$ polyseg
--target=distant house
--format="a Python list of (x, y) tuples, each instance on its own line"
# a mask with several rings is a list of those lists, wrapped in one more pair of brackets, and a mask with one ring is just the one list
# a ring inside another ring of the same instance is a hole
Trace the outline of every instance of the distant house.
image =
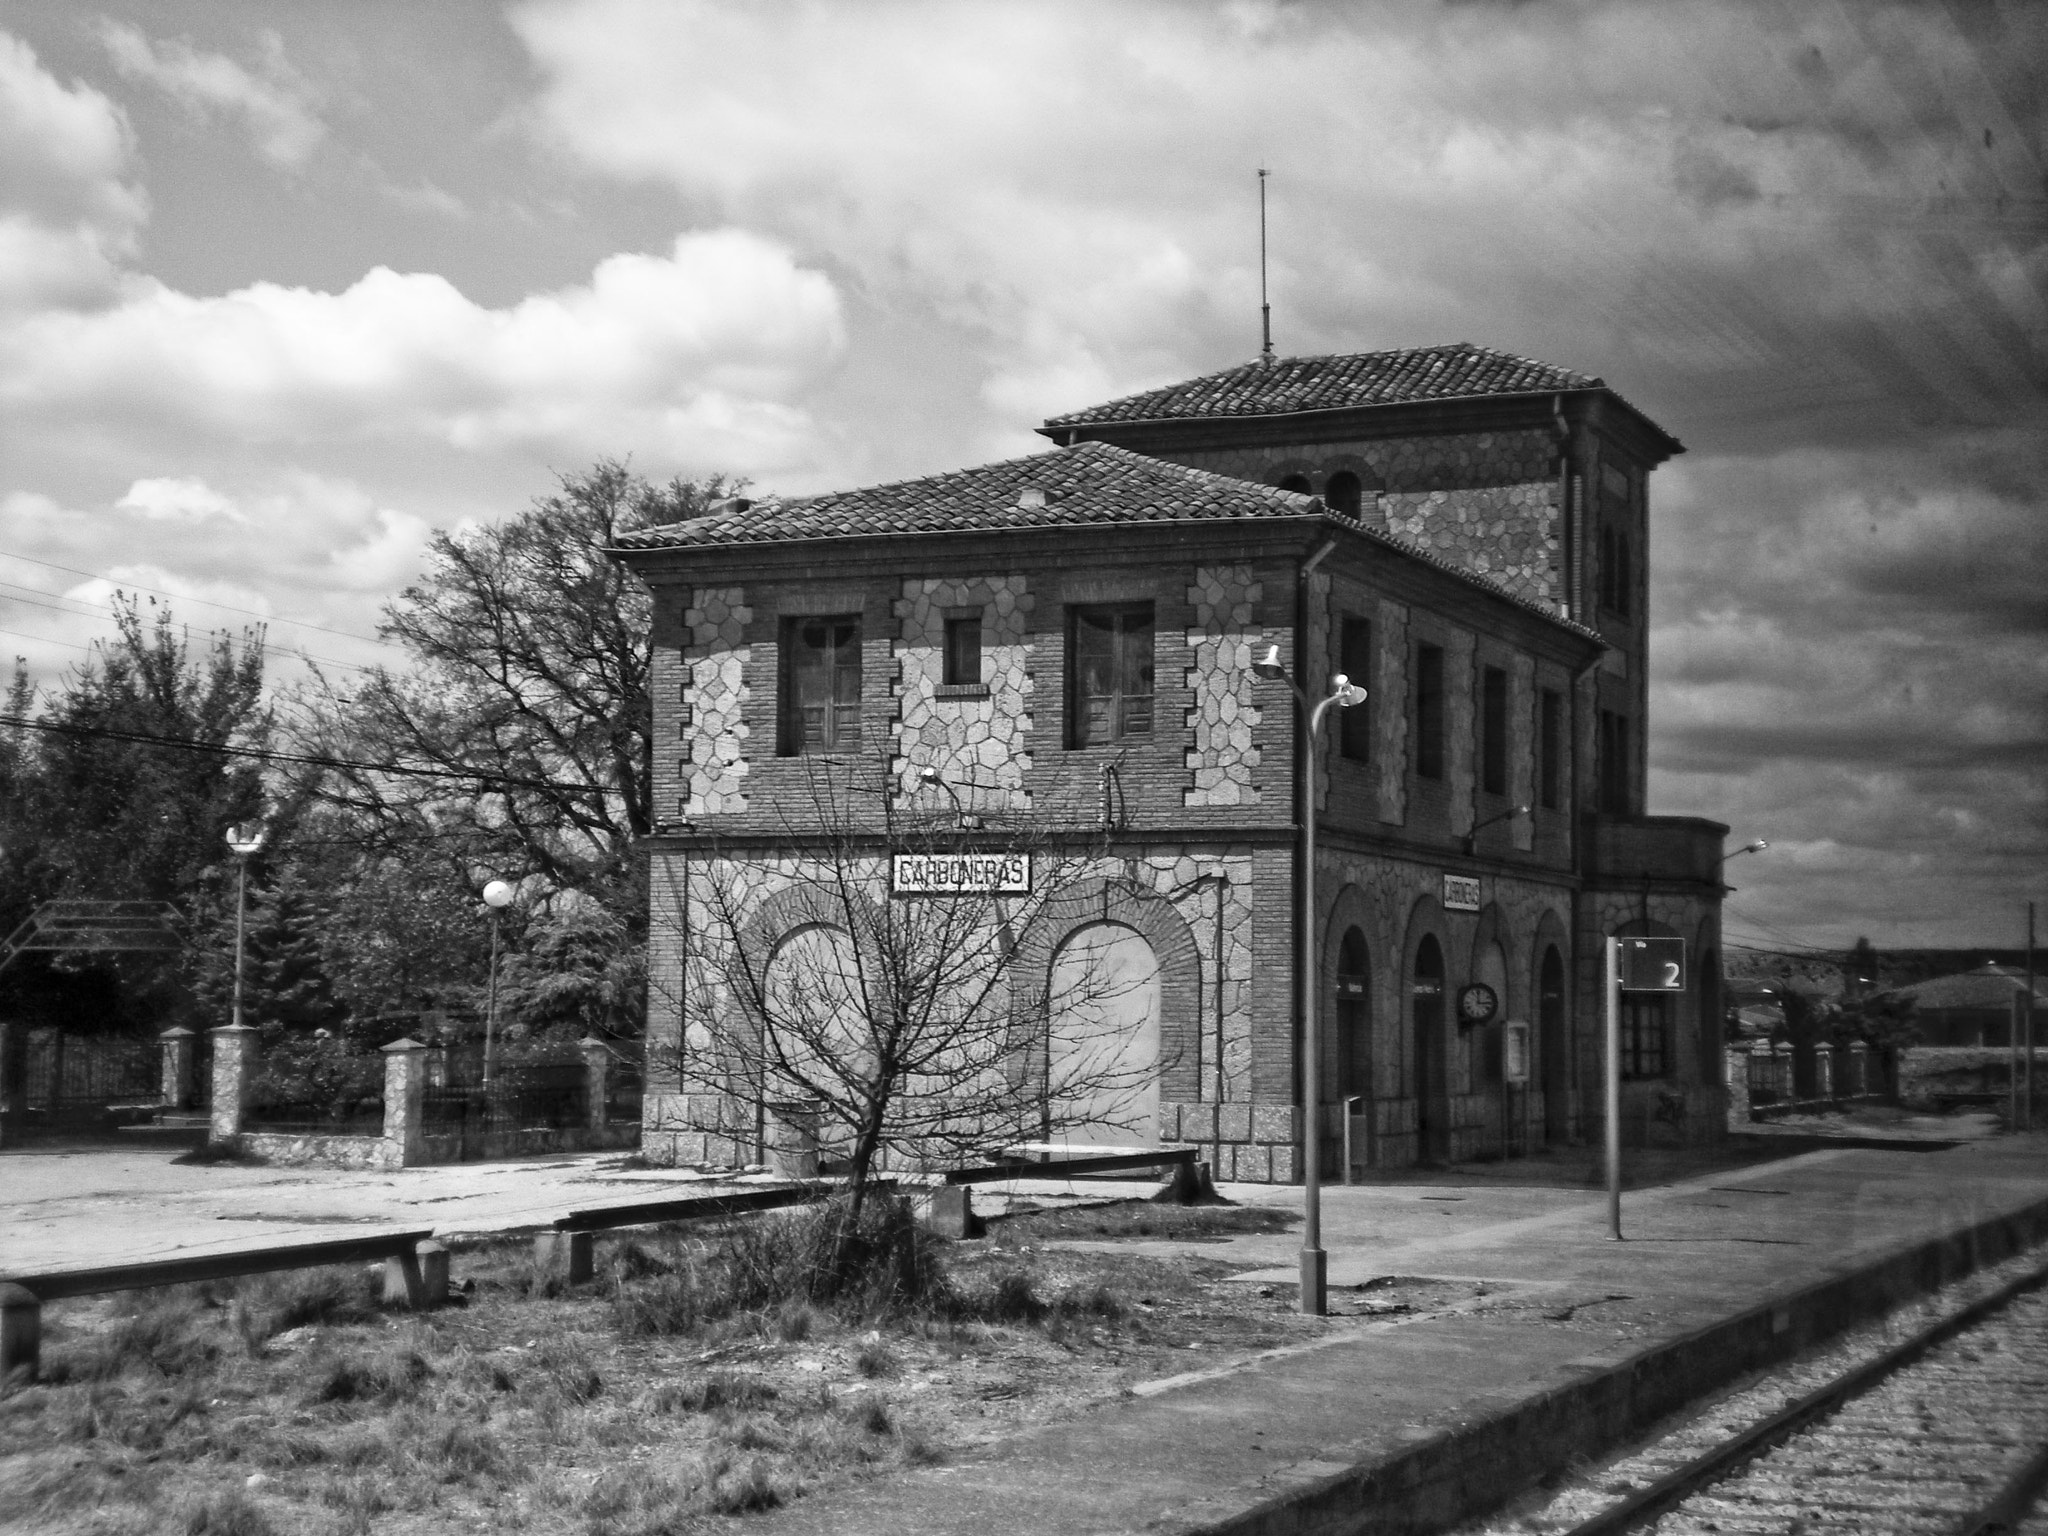
[[(2026, 990), (2026, 973), (2020, 969), (1989, 962), (1972, 970), (1897, 988), (1883, 995), (1913, 1001), (1921, 1044), (1940, 1046), (2009, 1046), (2016, 1007)], [(2034, 988), (2036, 1042), (2048, 1041), (2048, 989), (2038, 977)]]

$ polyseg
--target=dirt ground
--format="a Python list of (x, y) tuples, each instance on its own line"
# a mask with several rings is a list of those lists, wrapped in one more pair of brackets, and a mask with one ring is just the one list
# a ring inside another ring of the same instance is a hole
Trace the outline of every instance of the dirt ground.
[(54, 1304), (45, 1310), (45, 1383), (0, 1397), (0, 1533), (401, 1533), (477, 1529), (622, 1535), (716, 1526), (834, 1482), (961, 1455), (1026, 1425), (1088, 1412), (1121, 1397), (1354, 1331), (1486, 1303), (1486, 1287), (1394, 1276), (1334, 1297), (1331, 1317), (1299, 1316), (1291, 1288), (1232, 1280), (1244, 1267), (1205, 1253), (1232, 1233), (1286, 1234), (1299, 1218), (1274, 1209), (1121, 1204), (1001, 1217), (980, 1240), (942, 1245), (950, 1302), (884, 1317), (795, 1301), (708, 1319), (676, 1315), (672, 1270), (683, 1236), (619, 1236), (601, 1242), (598, 1280), (570, 1291), (533, 1268), (527, 1245), (485, 1240), (453, 1249), (458, 1304), (423, 1317), (378, 1310), (362, 1270), (319, 1271)]

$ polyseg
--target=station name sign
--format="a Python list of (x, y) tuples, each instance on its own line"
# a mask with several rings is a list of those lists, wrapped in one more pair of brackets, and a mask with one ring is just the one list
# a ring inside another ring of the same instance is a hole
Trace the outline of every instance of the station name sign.
[(891, 856), (891, 892), (898, 895), (1023, 895), (1031, 892), (1031, 856), (1021, 853), (944, 853), (932, 854), (895, 852)]
[(1442, 877), (1442, 905), (1449, 910), (1476, 912), (1481, 909), (1481, 887), (1479, 878), (1445, 873)]

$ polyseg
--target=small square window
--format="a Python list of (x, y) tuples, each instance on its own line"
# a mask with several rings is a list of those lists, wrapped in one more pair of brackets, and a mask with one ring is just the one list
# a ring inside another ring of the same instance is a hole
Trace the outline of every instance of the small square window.
[(946, 618), (944, 628), (944, 646), (942, 682), (948, 686), (977, 685), (982, 684), (982, 618), (978, 612), (972, 615)]

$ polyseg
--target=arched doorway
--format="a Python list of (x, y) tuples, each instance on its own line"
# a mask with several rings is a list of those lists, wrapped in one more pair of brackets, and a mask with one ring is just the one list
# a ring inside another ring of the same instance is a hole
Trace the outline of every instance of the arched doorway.
[(1339, 945), (1336, 1005), (1336, 1069), (1333, 1098), (1340, 1102), (1354, 1096), (1369, 1102), (1372, 1096), (1372, 1054), (1370, 961), (1364, 934), (1354, 926), (1347, 931)]
[(1557, 946), (1551, 945), (1545, 947), (1539, 970), (1537, 994), (1537, 1020), (1539, 1071), (1544, 1099), (1544, 1132), (1547, 1145), (1562, 1145), (1568, 1140), (1570, 1129), (1569, 1096), (1569, 1059), (1566, 1027), (1564, 962)]
[(1159, 1135), (1161, 1019), (1160, 967), (1150, 944), (1137, 931), (1118, 923), (1096, 922), (1072, 931), (1056, 951), (1050, 968), (1045, 1131), (1048, 1139), (1078, 1145), (1156, 1145)]
[(1444, 1029), (1444, 963), (1441, 947), (1433, 936), (1425, 936), (1417, 947), (1410, 983), (1418, 1160), (1429, 1162), (1446, 1161), (1450, 1148), (1450, 1116)]
[(754, 1065), (763, 1110), (772, 1117), (805, 1126), (827, 1153), (843, 1150), (852, 1143), (856, 1122), (874, 1087), (874, 1053), (858, 960), (848, 931), (831, 923), (812, 923), (790, 931), (776, 946), (763, 975), (758, 1060)]
[[(1376, 1159), (1373, 1141), (1373, 1081), (1370, 958), (1363, 932), (1356, 925), (1347, 930), (1338, 947), (1334, 1017), (1336, 1066), (1329, 1096), (1339, 1104), (1339, 1115), (1350, 1114), (1357, 1122), (1350, 1147), (1354, 1167), (1371, 1166)], [(1347, 1168), (1342, 1175), (1348, 1180), (1353, 1173)]]

